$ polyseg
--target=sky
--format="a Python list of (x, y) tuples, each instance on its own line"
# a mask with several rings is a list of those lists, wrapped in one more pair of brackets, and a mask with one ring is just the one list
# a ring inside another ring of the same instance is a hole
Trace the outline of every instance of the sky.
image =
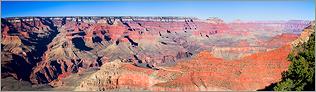
[(135, 2), (127, 1), (105, 1), (100, 2), (95, 1), (93, 2), (83, 1), (79, 2), (63, 1), (40, 1), (42, 2), (34, 1), (30, 2), (20, 1), (1, 1), (1, 16), (4, 17), (31, 16), (182, 16), (195, 17), (199, 18), (204, 19), (211, 17), (217, 17), (225, 20), (226, 21), (230, 21), (238, 19), (243, 20), (315, 20), (315, 5), (314, 0), (294, 0), (290, 1), (282, 0), (275, 1), (271, 0), (254, 1), (249, 0), (243, 1), (234, 1), (230, 0), (226, 1), (220, 1), (215, 1), (170, 1), (172, 2), (164, 1), (133, 1)]

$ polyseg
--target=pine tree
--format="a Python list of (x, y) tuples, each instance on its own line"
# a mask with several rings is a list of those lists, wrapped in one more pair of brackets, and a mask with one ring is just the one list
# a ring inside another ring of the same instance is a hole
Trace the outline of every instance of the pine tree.
[[(289, 61), (291, 61), (288, 71), (282, 73), (282, 79), (273, 89), (273, 90), (282, 91), (314, 91), (315, 89), (315, 44), (315, 33), (313, 33), (307, 42), (295, 48), (294, 52), (291, 52), (288, 57)], [(297, 55), (294, 55), (295, 52), (297, 52)]]

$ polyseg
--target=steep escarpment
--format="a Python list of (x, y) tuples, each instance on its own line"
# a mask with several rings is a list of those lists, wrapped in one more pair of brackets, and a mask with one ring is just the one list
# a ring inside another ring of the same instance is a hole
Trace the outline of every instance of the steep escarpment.
[[(211, 53), (207, 52), (202, 52), (195, 56), (192, 60), (184, 62), (178, 62), (175, 66), (169, 67), (160, 67), (159, 70), (154, 70), (143, 68), (139, 68), (131, 65), (127, 63), (123, 63), (117, 60), (113, 62), (103, 65), (99, 71), (93, 74), (85, 79), (77, 86), (75, 90), (82, 91), (92, 90), (96, 91), (117, 90), (152, 90), (167, 91), (194, 90), (198, 91), (207, 90), (254, 90), (262, 88), (271, 83), (279, 80), (281, 76), (281, 72), (286, 70), (289, 63), (286, 59), (287, 54), (291, 51), (289, 46), (285, 46), (285, 47), (264, 53), (260, 53), (246, 57), (240, 60), (232, 61), (226, 61), (222, 59), (213, 57)], [(267, 59), (268, 55), (276, 55), (279, 57), (268, 58)]]
[(311, 22), (311, 23), (307, 28), (306, 27), (302, 33), (301, 31), (301, 34), (298, 39), (297, 39), (291, 43), (293, 47), (295, 47), (299, 45), (300, 44), (306, 43), (308, 41), (311, 34), (314, 33), (315, 29), (315, 21)]
[(288, 91), (292, 90), (303, 91), (301, 90), (307, 91), (311, 91), (315, 90), (315, 81), (314, 83), (315, 78), (314, 74), (315, 74), (314, 68), (315, 68), (314, 62), (315, 58), (315, 23), (313, 22), (312, 21), (311, 25), (304, 29), (305, 30), (301, 33), (300, 37), (291, 43), (292, 48), (293, 48), (287, 58), (290, 62), (290, 64), (287, 71), (282, 72), (282, 79), (279, 81), (275, 83), (271, 83), (271, 85), (267, 86), (263, 89), (259, 89), (262, 90), (269, 90)]
[[(152, 69), (136, 67), (122, 61), (118, 60), (106, 64), (101, 67), (99, 71), (84, 79), (74, 90), (83, 91), (91, 90), (98, 91), (124, 91), (128, 90), (137, 91), (185, 91), (189, 90), (194, 91), (226, 90), (255, 90), (264, 88), (272, 83), (280, 81), (282, 76), (281, 73), (287, 70), (290, 63), (287, 58), (292, 49), (291, 42), (281, 43), (284, 45), (279, 48), (261, 52), (242, 57), (239, 59), (227, 60), (214, 57), (213, 52), (207, 51), (202, 51), (195, 55), (194, 54), (192, 59), (184, 60), (175, 64), (174, 66), (170, 66), (156, 67), (160, 70), (152, 70)], [(297, 37), (296, 35), (291, 35), (283, 34), (275, 37), (270, 40), (283, 39)], [(307, 27), (299, 39), (303, 39), (304, 34), (309, 27)], [(247, 45), (239, 45), (243, 47)], [(292, 38), (291, 41), (295, 42)], [(242, 51), (244, 50), (238, 49), (236, 49)]]
[(2, 38), (1, 49), (3, 53), (1, 54), (2, 70), (3, 77), (6, 76), (12, 76), (16, 78), (17, 79), (29, 80), (28, 76), (30, 75), (30, 72), (32, 72), (32, 68), (40, 61), (43, 54), (47, 49), (46, 45), (50, 43), (53, 38), (58, 34), (58, 30), (57, 29), (50, 19), (46, 18), (32, 18), (32, 20), (25, 20), (22, 18), (18, 18), (13, 22), (9, 22), (5, 19), (1, 19), (3, 21), (1, 25), (3, 29), (2, 32)]
[[(163, 87), (164, 84), (158, 84), (158, 82), (169, 82), (173, 81), (181, 75), (195, 75), (193, 70), (184, 70), (181, 68), (192, 69), (187, 67), (177, 68), (164, 68), (167, 67), (177, 67), (184, 62), (201, 63), (193, 60), (192, 57), (197, 57), (203, 52), (210, 52), (212, 58), (205, 59), (224, 61), (244, 63), (239, 60), (254, 61), (260, 58), (256, 53), (263, 53), (280, 49), (297, 38), (302, 29), (308, 25), (309, 21), (289, 21), (247, 22), (238, 22), (226, 23), (220, 19), (216, 18), (212, 18), (205, 20), (187, 17), (134, 17), (125, 16), (121, 17), (36, 17), (2, 18), (2, 40), (1, 44), (2, 52), (1, 57), (2, 61), (2, 77), (14, 76), (17, 79), (27, 80), (35, 84), (58, 84), (58, 81), (74, 73), (83, 73), (88, 70), (93, 68), (103, 67), (103, 65), (113, 61), (120, 61), (121, 64), (128, 69), (144, 70), (154, 72), (149, 74), (122, 72), (118, 71), (114, 74), (102, 73), (103, 72), (109, 72), (107, 68), (102, 70), (101, 74), (112, 76), (121, 81), (112, 80), (112, 78), (104, 77), (106, 79), (111, 79), (110, 85), (108, 80), (104, 81), (102, 85), (108, 85), (99, 89), (104, 90), (119, 88), (132, 88), (131, 85), (139, 85), (133, 88), (143, 87), (147, 89)], [(134, 82), (127, 82), (139, 77), (149, 80), (143, 84), (139, 79)], [(246, 88), (230, 86), (231, 87), (220, 87), (217, 89), (244, 89)], [(149, 76), (156, 76), (157, 72), (158, 80)], [(254, 86), (253, 89), (261, 87), (262, 83), (260, 86)], [(266, 65), (274, 64), (276, 62), (270, 62)], [(211, 84), (219, 86), (224, 84)], [(135, 76), (130, 78), (126, 75)], [(213, 64), (209, 66), (216, 68)], [(98, 73), (96, 76), (101, 77)], [(121, 76), (119, 79), (115, 77)], [(96, 83), (94, 86), (100, 85)], [(88, 85), (83, 83), (83, 86)], [(233, 74), (226, 74), (229, 76)], [(96, 82), (91, 80), (90, 82)], [(157, 82), (151, 83), (153, 81)]]
[[(155, 70), (133, 66), (129, 63), (124, 62), (124, 60), (114, 60), (113, 62), (104, 64), (100, 69), (100, 70), (90, 76), (85, 78), (74, 90), (93, 90), (97, 91), (114, 90), (154, 90), (165, 91), (196, 90), (255, 90), (263, 88), (271, 83), (279, 81), (281, 77), (281, 72), (285, 71), (290, 63), (287, 60), (287, 56), (291, 50), (290, 42), (283, 43), (282, 41), (283, 46), (279, 48), (261, 52), (259, 53), (249, 55), (236, 60), (227, 60), (219, 58), (214, 57), (210, 51), (202, 51), (192, 57), (194, 58), (187, 60), (182, 60), (185, 62), (179, 62), (172, 66), (167, 67), (165, 66), (156, 67), (160, 70)], [(269, 40), (283, 39), (297, 37), (296, 35), (291, 35), (283, 34)], [(186, 53), (179, 53), (177, 57), (190, 55), (192, 54)], [(247, 42), (242, 42), (239, 46), (250, 46), (245, 44)], [(170, 57), (165, 57), (166, 60), (171, 60)]]

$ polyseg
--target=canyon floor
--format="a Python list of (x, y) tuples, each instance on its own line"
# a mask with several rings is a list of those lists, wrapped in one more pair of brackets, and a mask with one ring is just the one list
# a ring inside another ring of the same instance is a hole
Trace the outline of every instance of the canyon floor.
[(63, 90), (86, 91), (194, 91), (245, 90), (257, 90), (262, 89), (271, 84), (280, 81), (282, 72), (287, 70), (290, 63), (287, 58), (293, 46), (304, 42), (314, 28), (314, 23), (311, 21), (295, 20), (283, 21), (235, 21), (227, 23), (218, 18), (212, 18), (204, 20), (196, 18), (186, 17), (132, 17), (128, 16), (114, 17), (103, 17), (20, 17), (2, 18), (1, 31), (1, 90)]

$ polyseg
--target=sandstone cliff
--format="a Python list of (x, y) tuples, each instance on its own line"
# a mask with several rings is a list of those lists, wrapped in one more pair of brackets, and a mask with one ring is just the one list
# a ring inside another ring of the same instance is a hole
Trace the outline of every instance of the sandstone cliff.
[[(296, 39), (303, 28), (309, 25), (307, 21), (257, 22), (226, 23), (220, 19), (214, 18), (207, 20), (201, 20), (196, 18), (184, 17), (132, 17), (126, 16), (116, 17), (112, 16), (104, 17), (85, 17), (71, 16), (69, 17), (22, 17), (2, 18), (1, 31), (1, 36), (2, 40), (1, 45), (2, 54), (1, 55), (2, 77), (6, 77), (11, 76), (15, 78), (32, 82), (34, 84), (44, 84), (64, 78), (74, 73), (81, 73), (88, 69), (100, 67), (103, 65), (116, 60), (129, 64), (129, 67), (136, 68), (140, 70), (145, 69), (149, 71), (164, 71), (157, 74), (165, 81), (169, 81), (185, 73), (175, 70), (163, 70), (168, 66), (177, 66), (179, 62), (191, 62), (190, 59), (199, 55), (203, 51), (211, 52), (214, 58), (229, 60), (239, 60), (251, 56), (255, 53), (259, 53), (274, 50), (282, 47), (286, 44)], [(139, 81), (134, 81), (137, 83), (120, 83), (129, 87), (134, 84), (149, 90), (154, 83), (149, 83), (153, 80), (146, 82), (138, 85)], [(132, 76), (152, 79), (147, 75), (137, 75), (130, 74)], [(122, 80), (132, 80), (122, 73)], [(223, 89), (236, 89), (234, 88), (224, 87)]]

